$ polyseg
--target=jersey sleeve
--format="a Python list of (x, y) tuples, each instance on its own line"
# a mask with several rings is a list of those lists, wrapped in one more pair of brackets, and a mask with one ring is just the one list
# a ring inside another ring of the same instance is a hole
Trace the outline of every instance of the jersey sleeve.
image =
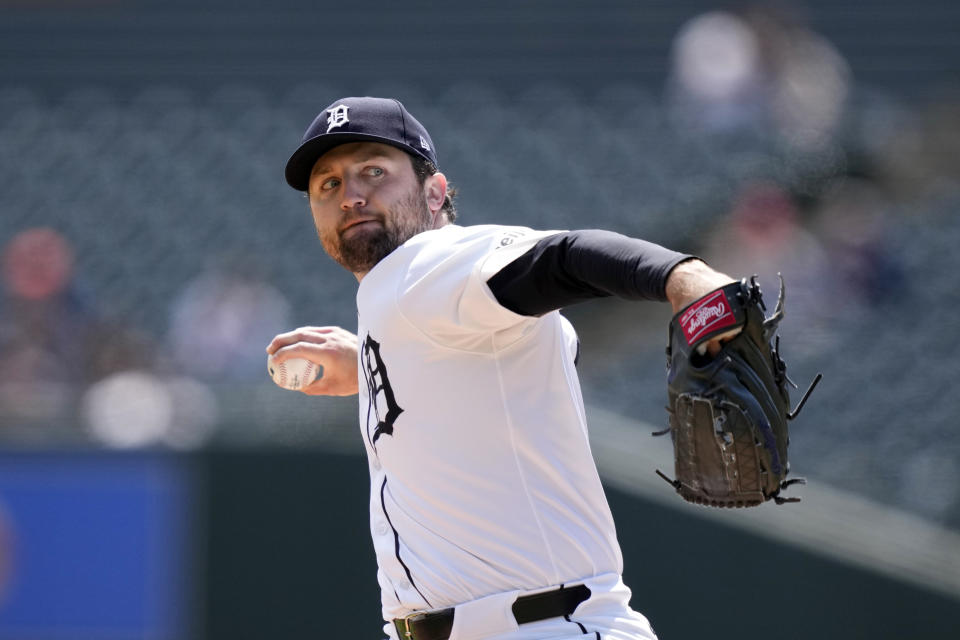
[(419, 330), (438, 342), (469, 348), (468, 343), (496, 333), (516, 328), (536, 319), (506, 307), (496, 299), (486, 282), (491, 276), (530, 250), (539, 241), (562, 232), (556, 231), (537, 231), (523, 227), (492, 226), (448, 227), (416, 237), (423, 244), (416, 248), (416, 254), (409, 264), (397, 298), (403, 316)]

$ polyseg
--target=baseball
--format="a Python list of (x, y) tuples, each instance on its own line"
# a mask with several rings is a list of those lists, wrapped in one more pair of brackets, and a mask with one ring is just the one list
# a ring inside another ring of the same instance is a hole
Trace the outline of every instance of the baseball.
[(268, 357), (268, 372), (275, 383), (280, 387), (291, 390), (299, 390), (313, 382), (318, 376), (318, 366), (311, 361), (301, 358), (294, 358), (281, 362), (275, 362), (272, 357)]

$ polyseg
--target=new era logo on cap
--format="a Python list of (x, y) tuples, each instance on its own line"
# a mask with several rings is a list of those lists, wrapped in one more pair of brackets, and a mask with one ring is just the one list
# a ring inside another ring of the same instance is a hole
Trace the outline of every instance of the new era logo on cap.
[(319, 114), (304, 134), (301, 144), (288, 160), (285, 173), (286, 180), (293, 188), (303, 191), (308, 189), (310, 173), (318, 158), (334, 147), (345, 143), (366, 141), (388, 144), (425, 159), (438, 166), (434, 145), (426, 129), (395, 99), (367, 97), (348, 97), (334, 102)]

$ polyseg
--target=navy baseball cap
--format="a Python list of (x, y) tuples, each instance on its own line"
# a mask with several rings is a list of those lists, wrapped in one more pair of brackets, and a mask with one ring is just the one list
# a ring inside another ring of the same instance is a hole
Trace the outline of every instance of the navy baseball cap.
[(319, 114), (305, 132), (300, 145), (288, 160), (285, 171), (286, 182), (295, 189), (307, 192), (311, 171), (318, 158), (334, 147), (345, 143), (365, 141), (388, 144), (414, 155), (419, 156), (438, 166), (433, 143), (427, 131), (404, 107), (398, 100), (372, 97), (347, 97), (333, 103)]

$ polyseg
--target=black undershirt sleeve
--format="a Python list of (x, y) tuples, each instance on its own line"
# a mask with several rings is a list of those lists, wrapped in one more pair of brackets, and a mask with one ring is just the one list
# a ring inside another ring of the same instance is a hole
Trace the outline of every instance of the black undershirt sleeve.
[(666, 278), (675, 265), (694, 256), (675, 252), (656, 244), (604, 230), (580, 230), (556, 234), (543, 239), (488, 279), (487, 284), (500, 304), (518, 314), (536, 316), (592, 298), (615, 296), (627, 299), (666, 301)]

